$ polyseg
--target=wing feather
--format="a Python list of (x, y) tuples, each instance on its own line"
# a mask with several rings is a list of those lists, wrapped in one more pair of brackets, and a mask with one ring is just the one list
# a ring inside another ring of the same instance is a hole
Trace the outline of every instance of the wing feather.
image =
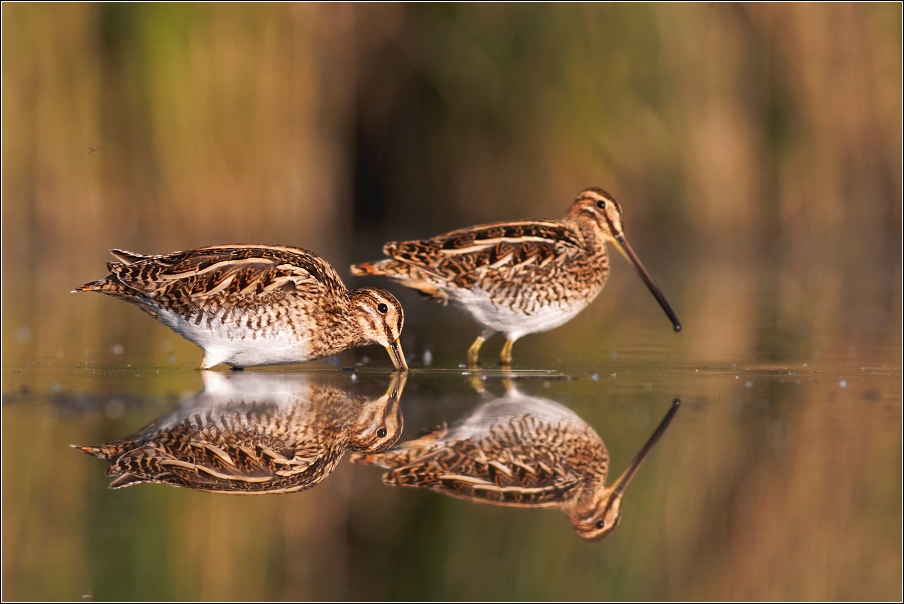
[(383, 250), (391, 259), (412, 267), (420, 272), (424, 281), (450, 282), (460, 287), (469, 288), (484, 279), (489, 271), (508, 277), (519, 272), (552, 270), (554, 261), (560, 257), (585, 253), (583, 239), (573, 228), (562, 222), (550, 220), (502, 223), (483, 225), (455, 231), (428, 239), (387, 243)]
[(335, 270), (324, 260), (308, 250), (284, 246), (231, 245), (205, 248), (156, 256), (144, 256), (122, 250), (111, 250), (120, 261), (107, 264), (111, 274), (106, 279), (81, 287), (80, 291), (100, 291), (136, 302), (149, 301), (189, 316), (208, 307), (218, 308), (225, 304), (237, 308), (274, 301), (298, 292), (332, 293), (345, 291), (345, 287)]

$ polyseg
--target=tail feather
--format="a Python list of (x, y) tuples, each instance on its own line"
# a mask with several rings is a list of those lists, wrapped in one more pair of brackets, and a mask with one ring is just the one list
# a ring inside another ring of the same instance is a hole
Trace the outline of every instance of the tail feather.
[(94, 291), (117, 297), (131, 301), (135, 296), (135, 291), (126, 286), (113, 275), (109, 275), (106, 277), (96, 281), (89, 282), (71, 291), (71, 293), (77, 293), (89, 291)]
[(103, 279), (87, 283), (71, 291), (71, 293), (77, 293), (89, 291), (99, 292), (134, 304), (152, 317), (158, 318), (158, 307), (151, 301), (149, 297), (134, 289), (123, 284), (118, 278), (113, 275), (109, 275)]
[(135, 485), (136, 484), (140, 484), (145, 482), (149, 482), (148, 479), (139, 477), (128, 473), (126, 473), (119, 476), (108, 485), (108, 488), (113, 489), (117, 489)]
[(89, 282), (71, 291), (70, 293), (78, 293), (88, 291), (99, 291), (104, 292), (108, 287), (108, 277), (100, 280)]
[(127, 265), (142, 261), (152, 257), (152, 256), (139, 254), (121, 249), (111, 249), (110, 252), (119, 260)]
[(391, 278), (427, 297), (443, 305), (447, 305), (449, 300), (448, 295), (434, 283), (428, 271), (404, 262), (393, 259), (387, 259), (383, 261), (359, 263), (350, 267), (352, 276), (383, 276)]
[(351, 462), (367, 465), (375, 465), (383, 467), (379, 459), (381, 454), (368, 454), (356, 452), (351, 454), (349, 458)]
[(96, 446), (85, 446), (72, 444), (71, 447), (85, 453), (111, 462), (114, 461), (126, 451), (128, 447), (122, 443), (117, 442)]
[(431, 469), (420, 467), (404, 467), (393, 469), (382, 476), (384, 484), (395, 486), (402, 486), (421, 487), (438, 485), (443, 475)]
[(366, 262), (353, 265), (350, 268), (352, 276), (380, 275), (387, 276), (392, 276), (392, 271), (386, 271), (386, 264), (392, 261), (384, 260), (373, 263), (371, 262)]
[(410, 463), (412, 452), (408, 449), (404, 447), (396, 449), (395, 448), (385, 452), (376, 454), (354, 453), (350, 456), (350, 461), (365, 465), (370, 465), (390, 469), (396, 468)]
[(87, 283), (71, 291), (71, 293), (78, 293), (86, 291), (98, 291), (114, 295), (117, 293), (123, 293), (125, 289), (117, 279), (112, 278), (116, 273), (116, 268), (126, 265), (130, 265), (140, 261), (145, 260), (151, 257), (119, 249), (110, 249), (111, 254), (115, 256), (119, 262), (107, 262), (106, 267), (112, 274), (102, 279)]
[(82, 452), (102, 459), (106, 459), (105, 455), (101, 451), (101, 447), (95, 447), (70, 444), (69, 446)]

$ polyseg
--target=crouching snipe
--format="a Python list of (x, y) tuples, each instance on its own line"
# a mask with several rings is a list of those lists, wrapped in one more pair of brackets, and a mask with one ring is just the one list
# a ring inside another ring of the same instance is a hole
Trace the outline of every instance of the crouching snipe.
[(386, 348), (396, 369), (408, 370), (399, 339), (404, 323), (403, 309), (395, 297), (382, 289), (370, 288), (348, 290), (330, 264), (312, 252), (300, 248), (258, 245), (229, 245), (151, 256), (140, 255), (122, 250), (111, 250), (119, 261), (108, 263), (109, 276), (77, 288), (74, 292), (97, 291), (131, 302), (204, 350), (205, 355), (200, 368), (207, 369), (224, 362), (236, 368), (303, 362), (331, 355), (353, 347), (377, 343)]

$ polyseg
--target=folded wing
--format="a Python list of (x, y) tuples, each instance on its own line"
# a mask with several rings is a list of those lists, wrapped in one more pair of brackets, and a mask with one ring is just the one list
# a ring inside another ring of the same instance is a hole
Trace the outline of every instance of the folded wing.
[(111, 250), (120, 261), (108, 263), (110, 275), (104, 279), (84, 285), (76, 291), (99, 291), (135, 302), (154, 314), (142, 300), (188, 315), (200, 308), (217, 307), (226, 302), (234, 308), (276, 301), (286, 296), (306, 292), (314, 294), (343, 290), (344, 286), (331, 266), (313, 253), (298, 248), (249, 245), (236, 245), (205, 248), (156, 256), (144, 256), (121, 250)]
[(551, 220), (514, 222), (484, 225), (458, 230), (428, 239), (387, 243), (383, 251), (391, 259), (373, 263), (364, 263), (351, 267), (354, 275), (376, 274), (391, 277), (442, 302), (446, 301), (443, 289), (447, 286), (468, 289), (481, 284), (485, 277), (492, 276), (492, 283), (517, 282), (520, 276), (538, 280), (557, 271), (562, 264), (556, 260), (562, 256), (579, 255), (583, 250), (583, 242), (571, 228), (560, 222)]

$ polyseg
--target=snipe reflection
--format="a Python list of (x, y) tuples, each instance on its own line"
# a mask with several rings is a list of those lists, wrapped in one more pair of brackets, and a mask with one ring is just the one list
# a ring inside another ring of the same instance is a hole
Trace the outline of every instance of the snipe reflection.
[(681, 402), (676, 399), (656, 430), (626, 470), (609, 487), (605, 484), (609, 467), (609, 455), (603, 441), (592, 428), (571, 410), (552, 400), (524, 395), (510, 386), (505, 396), (491, 400), (477, 408), (471, 415), (456, 422), (450, 427), (442, 426), (415, 440), (405, 442), (383, 453), (354, 454), (351, 461), (391, 469), (382, 478), (389, 485), (427, 488), (456, 498), (511, 507), (544, 509), (561, 508), (577, 534), (587, 540), (598, 540), (609, 534), (620, 522), (622, 500), (625, 490), (652, 449), (667, 428)]
[(385, 394), (377, 399), (357, 395), (311, 376), (240, 373), (227, 374), (204, 371), (204, 389), (172, 411), (151, 422), (137, 433), (97, 447), (72, 445), (77, 449), (111, 462), (106, 474), (115, 477), (109, 487), (118, 488), (146, 482), (158, 482), (208, 491), (244, 494), (296, 492), (314, 486), (333, 471), (347, 449), (372, 455), (392, 447), (401, 435), (403, 423), (399, 402), (405, 379), (404, 375), (395, 374)]

